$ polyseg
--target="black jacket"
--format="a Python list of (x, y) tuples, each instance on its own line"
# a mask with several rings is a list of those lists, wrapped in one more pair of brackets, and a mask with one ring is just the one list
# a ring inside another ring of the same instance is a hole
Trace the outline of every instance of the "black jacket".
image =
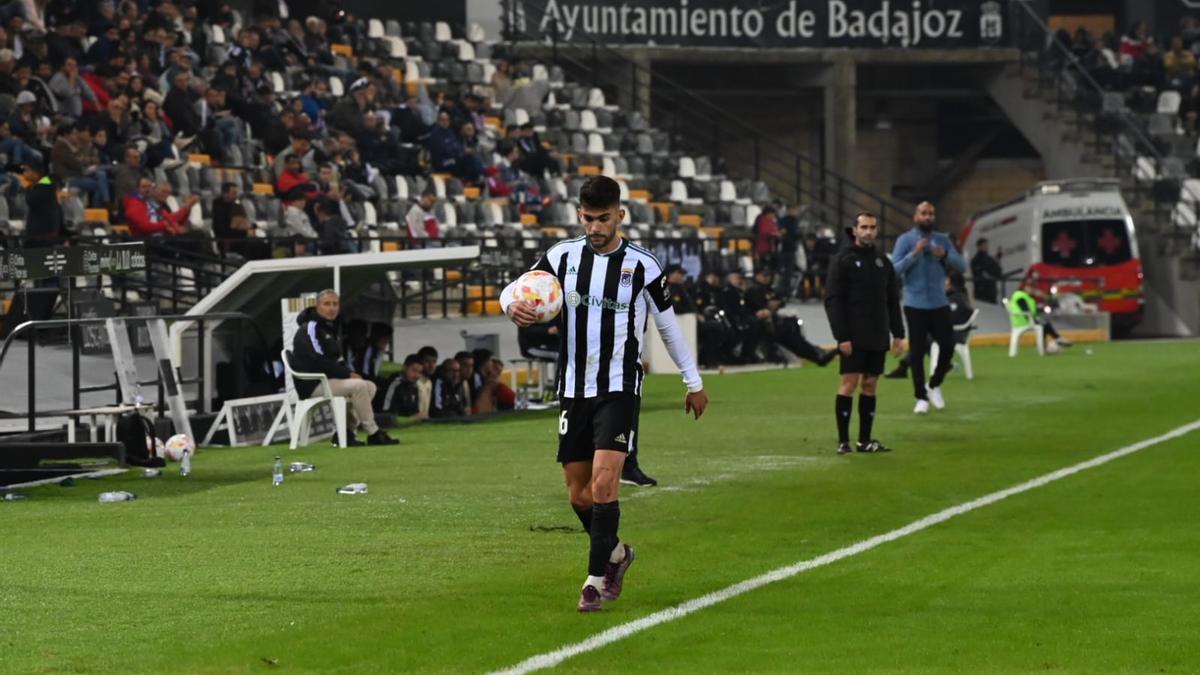
[[(343, 360), (343, 351), (335, 323), (320, 317), (314, 306), (303, 311), (297, 318), (298, 329), (293, 342), (291, 363), (296, 372), (323, 373), (331, 379), (346, 379), (351, 377), (352, 371)], [(305, 380), (295, 380), (296, 391), (300, 398), (308, 398), (316, 388), (316, 382)]]
[(837, 342), (851, 342), (854, 349), (862, 350), (887, 350), (890, 346), (890, 337), (903, 338), (905, 334), (899, 299), (899, 287), (891, 261), (875, 247), (850, 246), (844, 249), (832, 260), (827, 280), (825, 306), (833, 334)]
[(467, 408), (469, 404), (463, 401), (461, 381), (456, 384), (443, 375), (437, 375), (434, 379), (429, 413), (431, 418), (461, 417), (467, 415)]
[(764, 309), (770, 310), (770, 301), (781, 301), (778, 294), (773, 287), (753, 281), (750, 285), (749, 289), (745, 292), (746, 305), (750, 312), (754, 313)]
[(65, 230), (62, 211), (57, 198), (57, 184), (51, 177), (47, 176), (25, 189), (25, 198), (27, 206), (27, 222), (24, 240), (25, 247), (34, 248), (54, 246), (64, 243)]
[(753, 317), (747, 306), (746, 292), (742, 289), (727, 283), (722, 290), (718, 302), (720, 307), (725, 313), (727, 318), (731, 323), (738, 324), (750, 321)]
[(671, 297), (671, 305), (674, 309), (676, 314), (695, 313), (697, 310), (696, 304), (693, 300), (688, 290), (684, 284), (669, 284), (669, 290)]

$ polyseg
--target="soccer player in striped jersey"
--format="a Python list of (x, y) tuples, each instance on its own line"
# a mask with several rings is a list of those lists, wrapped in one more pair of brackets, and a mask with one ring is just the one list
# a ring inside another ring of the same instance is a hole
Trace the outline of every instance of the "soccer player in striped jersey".
[[(558, 320), (562, 338), (558, 362), (560, 403), (558, 461), (563, 467), (571, 505), (591, 538), (588, 571), (577, 609), (581, 611), (600, 611), (602, 599), (615, 600), (621, 593), (625, 573), (634, 559), (634, 549), (619, 540), (619, 481), (628, 450), (634, 443), (635, 423), (643, 382), (642, 354), (647, 317), (653, 316), (667, 349), (681, 372), (687, 391), (683, 409), (698, 419), (707, 407), (708, 398), (693, 359), (674, 316), (664, 270), (652, 253), (621, 237), (617, 230), (625, 214), (620, 204), (620, 187), (613, 179), (597, 175), (586, 180), (581, 189), (578, 216), (586, 235), (557, 243), (532, 267), (556, 275), (562, 287), (565, 302)], [(519, 326), (528, 327), (537, 318), (528, 302), (510, 300), (510, 288), (501, 294), (505, 313)]]

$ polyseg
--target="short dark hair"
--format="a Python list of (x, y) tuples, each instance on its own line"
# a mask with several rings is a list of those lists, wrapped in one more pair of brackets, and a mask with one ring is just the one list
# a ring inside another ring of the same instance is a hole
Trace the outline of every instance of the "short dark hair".
[(873, 219), (878, 221), (878, 217), (873, 213), (869, 211), (864, 211), (857, 212), (854, 218), (854, 224), (857, 225), (859, 219), (865, 217)]
[(989, 243), (989, 240), (985, 237), (981, 237), (976, 241), (977, 246), (982, 245)]
[(226, 193), (230, 191), (230, 189), (236, 188), (239, 186), (235, 183), (231, 182), (224, 182), (221, 186), (220, 190), (222, 194)]
[(431, 356), (436, 359), (438, 357), (438, 353), (437, 349), (431, 346), (423, 346), (418, 350), (417, 355), (423, 359)]
[(383, 322), (372, 322), (370, 325), (370, 339), (373, 341), (385, 337), (390, 338), (394, 335), (394, 330), (390, 324)]
[(472, 354), (476, 368), (480, 368), (490, 362), (493, 356), (493, 352), (489, 349), (483, 348), (479, 348), (472, 351)]
[(585, 208), (608, 208), (620, 205), (620, 185), (610, 177), (600, 175), (587, 178), (581, 187), (579, 197), (581, 206)]
[(467, 358), (473, 358), (472, 352), (465, 350), (460, 350), (453, 356), (457, 360), (461, 360)]
[(422, 358), (417, 354), (410, 354), (405, 357), (403, 364), (405, 368), (414, 365), (422, 365)]

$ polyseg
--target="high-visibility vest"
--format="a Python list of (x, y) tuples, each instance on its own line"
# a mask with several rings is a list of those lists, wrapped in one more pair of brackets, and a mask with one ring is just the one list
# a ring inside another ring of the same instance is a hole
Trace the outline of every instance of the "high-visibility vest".
[[(1032, 295), (1023, 290), (1018, 289), (1009, 297), (1008, 307), (1012, 328), (1023, 328), (1030, 325), (1030, 316), (1036, 316), (1036, 302)], [(1028, 313), (1020, 307), (1019, 300), (1024, 300), (1024, 304), (1028, 309)]]

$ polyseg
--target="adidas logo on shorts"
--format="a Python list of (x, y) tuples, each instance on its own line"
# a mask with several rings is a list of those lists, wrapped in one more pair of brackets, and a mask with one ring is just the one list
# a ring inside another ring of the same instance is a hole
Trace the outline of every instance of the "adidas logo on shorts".
[(623, 444), (627, 442), (626, 435), (622, 433), (615, 437), (614, 442)]

